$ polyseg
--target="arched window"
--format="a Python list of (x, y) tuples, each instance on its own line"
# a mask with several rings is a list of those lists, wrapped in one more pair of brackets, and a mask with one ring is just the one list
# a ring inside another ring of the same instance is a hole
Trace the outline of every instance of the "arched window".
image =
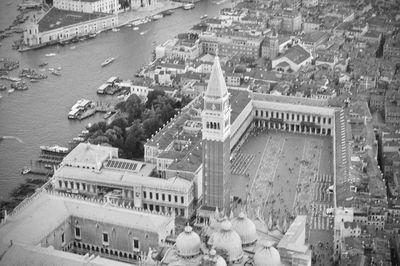
[(255, 111), (255, 116), (258, 116), (258, 110)]
[(217, 123), (217, 128), (219, 131), (220, 127), (220, 123)]
[(210, 123), (208, 122), (206, 122), (206, 127), (207, 129), (210, 128)]

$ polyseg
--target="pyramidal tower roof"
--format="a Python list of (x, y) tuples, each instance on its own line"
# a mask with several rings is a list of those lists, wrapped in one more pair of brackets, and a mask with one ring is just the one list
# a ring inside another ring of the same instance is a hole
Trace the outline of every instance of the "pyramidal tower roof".
[(225, 96), (228, 93), (221, 67), (218, 55), (217, 55), (214, 60), (210, 77), (205, 95), (205, 96), (215, 98), (221, 98)]

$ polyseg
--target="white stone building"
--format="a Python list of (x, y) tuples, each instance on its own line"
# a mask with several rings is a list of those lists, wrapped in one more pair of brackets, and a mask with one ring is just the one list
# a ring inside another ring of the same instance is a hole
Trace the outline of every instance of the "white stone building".
[(119, 4), (118, 0), (53, 0), (53, 7), (59, 9), (79, 12), (90, 13), (117, 13), (119, 9)]
[(32, 21), (28, 22), (23, 35), (25, 45), (31, 47), (38, 46), (42, 46), (47, 44), (51, 44), (68, 41), (72, 39), (96, 33), (96, 32), (113, 28), (118, 25), (118, 16), (114, 14), (96, 13), (95, 14), (72, 11), (67, 11), (59, 9), (53, 7), (37, 21)]

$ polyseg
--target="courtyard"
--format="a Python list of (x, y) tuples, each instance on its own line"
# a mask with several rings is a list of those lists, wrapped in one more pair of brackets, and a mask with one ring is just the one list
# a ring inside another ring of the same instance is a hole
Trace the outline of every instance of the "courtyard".
[[(333, 207), (333, 194), (328, 193), (329, 186), (333, 185), (333, 172), (332, 137), (289, 133), (257, 128), (253, 130), (233, 156), (231, 162), (232, 168), (232, 194), (240, 200), (250, 219), (263, 221), (269, 229), (275, 228), (285, 232), (292, 221), (297, 215), (307, 215), (307, 239), (312, 246), (319, 262), (329, 263), (329, 256), (324, 257), (330, 249), (325, 246), (331, 245), (333, 237), (333, 219), (326, 214), (326, 209)], [(323, 244), (323, 251), (317, 251)]]

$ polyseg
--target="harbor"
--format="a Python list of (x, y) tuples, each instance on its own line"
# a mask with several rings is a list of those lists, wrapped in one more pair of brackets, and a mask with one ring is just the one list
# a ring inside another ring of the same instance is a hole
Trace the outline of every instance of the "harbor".
[[(123, 80), (131, 79), (142, 66), (149, 63), (154, 42), (161, 43), (182, 32), (189, 30), (194, 24), (198, 22), (201, 15), (208, 14), (212, 17), (218, 14), (219, 6), (210, 1), (197, 2), (194, 9), (186, 11), (179, 7), (183, 4), (178, 3), (172, 14), (158, 20), (139, 25), (140, 30), (134, 32), (131, 27), (122, 27), (119, 32), (108, 31), (100, 34), (94, 39), (63, 45), (56, 45), (22, 53), (11, 49), (14, 38), (7, 38), (3, 40), (0, 49), (1, 56), (19, 62), (19, 69), (28, 68), (35, 69), (39, 73), (47, 74), (48, 78), (28, 84), (29, 89), (20, 93), (6, 93), (13, 81), (5, 80), (0, 81), (6, 88), (0, 103), (0, 135), (15, 135), (22, 139), (23, 143), (16, 142), (11, 140), (4, 140), (0, 142), (0, 150), (11, 152), (0, 152), (0, 195), (8, 196), (11, 191), (28, 178), (35, 178), (31, 173), (21, 176), (21, 169), (37, 159), (39, 146), (51, 143), (63, 146), (68, 146), (70, 141), (79, 135), (88, 123), (92, 123), (103, 120), (108, 111), (98, 112), (82, 121), (66, 119), (72, 105), (80, 98), (90, 99), (95, 102), (102, 102), (106, 105), (110, 102), (117, 101), (118, 91), (113, 98), (107, 94), (98, 96), (95, 90), (111, 76), (119, 76)], [(0, 3), (0, 19), (6, 25), (10, 24), (18, 13), (15, 8), (17, 2), (9, 6), (4, 3)], [(165, 11), (173, 6), (164, 9), (146, 10), (140, 13), (131, 12), (126, 14), (120, 14), (120, 23), (124, 22), (124, 15), (126, 23)], [(116, 61), (104, 68), (99, 65), (109, 56), (118, 57)], [(48, 69), (62, 67), (60, 76), (56, 76), (50, 73)], [(14, 68), (6, 76), (19, 78), (19, 70)], [(147, 31), (146, 35), (140, 35), (140, 31)], [(189, 11), (192, 16), (187, 16)], [(46, 69), (43, 73), (40, 69)]]

